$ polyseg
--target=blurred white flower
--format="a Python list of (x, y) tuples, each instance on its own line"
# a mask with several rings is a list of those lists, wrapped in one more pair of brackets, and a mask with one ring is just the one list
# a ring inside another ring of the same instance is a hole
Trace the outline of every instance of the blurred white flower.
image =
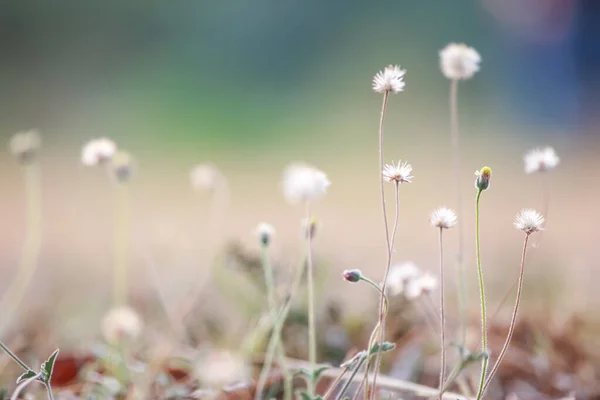
[(444, 207), (440, 207), (432, 212), (430, 218), (430, 222), (433, 227), (440, 228), (448, 229), (454, 226), (457, 222), (457, 217), (455, 213), (451, 209)]
[(463, 44), (450, 43), (443, 49), (439, 52), (440, 60), (440, 65), (442, 72), (447, 79), (461, 79), (463, 80), (471, 78), (479, 69), (479, 63), (481, 62), (481, 58), (476, 50)]
[(410, 175), (412, 171), (412, 166), (406, 162), (399, 160), (397, 164), (393, 164), (395, 163), (385, 165), (382, 172), (384, 180), (388, 182), (407, 183), (411, 183), (413, 176)]
[(393, 296), (402, 295), (408, 300), (413, 300), (421, 296), (423, 293), (433, 291), (437, 286), (437, 279), (432, 275), (428, 273), (423, 273), (416, 265), (411, 262), (405, 262), (405, 263), (393, 266), (388, 277), (388, 284), (389, 295)]
[(525, 168), (525, 172), (528, 174), (536, 172), (543, 172), (548, 171), (556, 167), (560, 163), (560, 158), (556, 154), (555, 150), (551, 147), (547, 147), (543, 148), (537, 148), (530, 151), (524, 156)]
[(515, 228), (524, 232), (529, 235), (531, 233), (539, 231), (543, 229), (541, 226), (544, 222), (544, 217), (534, 209), (524, 209), (515, 217), (514, 224)]
[(255, 232), (261, 243), (266, 246), (270, 243), (271, 239), (275, 234), (275, 230), (273, 226), (269, 224), (262, 222), (257, 225)]
[(117, 149), (115, 142), (107, 138), (100, 138), (98, 139), (91, 140), (83, 146), (81, 154), (81, 160), (84, 165), (89, 166), (94, 166), (103, 164), (112, 159)]
[(191, 169), (190, 174), (190, 183), (193, 189), (198, 190), (214, 190), (222, 181), (222, 176), (219, 170), (214, 166), (210, 164), (198, 164)]
[(406, 71), (401, 69), (399, 66), (389, 65), (383, 71), (379, 71), (373, 78), (373, 91), (380, 93), (390, 92), (397, 93), (404, 90), (405, 83), (403, 80)]
[(38, 130), (33, 130), (18, 132), (11, 137), (9, 144), (9, 149), (11, 153), (20, 159), (20, 161), (25, 162), (31, 161), (41, 146), (41, 137)]
[(106, 341), (112, 343), (117, 343), (124, 340), (129, 341), (136, 339), (141, 333), (143, 325), (141, 320), (137, 313), (131, 308), (125, 306), (112, 309), (105, 316), (102, 323), (102, 329), (103, 335)]
[(324, 172), (316, 168), (303, 164), (295, 163), (287, 166), (284, 172), (283, 179), (283, 193), (286, 200), (291, 204), (295, 204), (310, 201), (325, 194), (331, 183)]
[(231, 352), (225, 350), (215, 349), (209, 351), (208, 355), (199, 361), (195, 367), (195, 373), (197, 377), (201, 382), (203, 387), (221, 389), (225, 386), (238, 382), (245, 381), (251, 378), (251, 372), (250, 368), (243, 358)]

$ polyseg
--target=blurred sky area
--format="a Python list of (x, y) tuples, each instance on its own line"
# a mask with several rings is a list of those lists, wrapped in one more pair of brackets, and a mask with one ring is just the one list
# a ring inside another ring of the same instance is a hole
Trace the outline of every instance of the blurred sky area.
[(322, 118), (332, 107), (360, 108), (362, 99), (369, 96), (371, 76), (388, 63), (398, 63), (407, 69), (407, 93), (402, 106), (410, 112), (427, 114), (442, 109), (446, 119), (447, 83), (439, 73), (437, 52), (451, 41), (465, 42), (482, 53), (482, 70), (463, 95), (485, 124), (513, 123), (529, 126), (533, 132), (556, 131), (561, 134), (592, 133), (600, 92), (600, 2), (593, 0), (466, 0), (450, 1), (328, 0), (132, 1), (30, 1), (4, 2), (0, 8), (0, 77), (2, 118), (0, 124), (4, 138), (16, 131), (38, 127), (56, 144), (76, 138), (78, 145), (89, 138), (104, 135), (124, 140), (180, 147), (189, 143), (257, 144), (304, 130), (309, 136), (314, 127), (306, 120)]

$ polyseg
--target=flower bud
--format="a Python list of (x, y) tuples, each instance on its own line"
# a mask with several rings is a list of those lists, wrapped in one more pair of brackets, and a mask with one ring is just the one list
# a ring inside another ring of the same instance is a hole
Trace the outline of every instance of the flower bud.
[(353, 283), (359, 282), (362, 278), (362, 273), (360, 270), (356, 269), (351, 269), (353, 270), (346, 270), (343, 272), (343, 276), (346, 281)]
[(482, 191), (488, 189), (490, 184), (491, 172), (492, 174), (491, 168), (485, 166), (480, 169), (480, 170), (475, 172), (476, 177), (475, 186), (479, 191)]

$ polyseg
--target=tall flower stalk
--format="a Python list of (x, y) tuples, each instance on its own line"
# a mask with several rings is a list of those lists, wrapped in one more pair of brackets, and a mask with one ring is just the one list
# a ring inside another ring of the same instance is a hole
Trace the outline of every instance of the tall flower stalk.
[[(308, 302), (308, 307), (309, 355), (309, 359), (310, 367), (312, 372), (316, 371), (317, 353), (316, 324), (314, 284), (314, 277), (312, 253), (312, 234), (311, 229), (307, 226), (306, 238), (307, 264), (307, 280)], [(309, 395), (314, 399), (316, 395), (316, 384), (315, 379), (311, 377), (309, 384)], [(310, 224), (311, 219), (310, 204), (307, 200), (305, 206), (305, 216), (307, 224)]]
[(456, 224), (457, 216), (452, 210), (445, 208), (440, 208), (431, 213), (430, 222), (433, 227), (439, 229), (439, 240), (440, 260), (439, 264), (440, 284), (440, 299), (439, 303), (440, 311), (440, 356), (439, 399), (441, 400), (443, 395), (444, 380), (446, 368), (445, 334), (445, 315), (444, 292), (444, 264), (443, 241), (443, 230), (451, 228)]
[(509, 328), (505, 342), (500, 352), (497, 360), (485, 381), (483, 386), (482, 393), (484, 393), (498, 369), (509, 347), (514, 331), (521, 297), (523, 280), (525, 263), (529, 237), (532, 233), (537, 232), (542, 230), (541, 226), (544, 222), (544, 217), (536, 211), (531, 209), (524, 209), (517, 216), (514, 223), (515, 227), (525, 233), (525, 237), (521, 257), (520, 269), (518, 281), (516, 298)]
[[(387, 256), (387, 263), (382, 284), (380, 297), (378, 322), (377, 326), (380, 330), (379, 339), (378, 343), (380, 348), (384, 338), (385, 313), (384, 309), (386, 280), (390, 269), (392, 249), (392, 242), (390, 239), (386, 208), (384, 181), (383, 129), (389, 95), (390, 92), (394, 93), (398, 93), (404, 90), (405, 83), (404, 80), (405, 71), (398, 66), (390, 65), (383, 70), (377, 73), (373, 78), (372, 87), (374, 91), (383, 94), (382, 106), (379, 123), (378, 136), (379, 171), (382, 212), (384, 222)], [(377, 350), (375, 365), (373, 384), (373, 388), (375, 388), (377, 375), (381, 358), (380, 352)], [(367, 381), (365, 389), (365, 397), (367, 397), (369, 392), (369, 385)], [(368, 376), (370, 363), (368, 359), (365, 376)], [(373, 396), (375, 391), (371, 391)]]
[(42, 211), (41, 178), (37, 155), (42, 140), (36, 130), (18, 133), (11, 138), (10, 151), (16, 156), (23, 167), (26, 203), (26, 216), (25, 241), (23, 247), (21, 259), (16, 276), (12, 281), (1, 300), (0, 307), (3, 317), (0, 323), (0, 335), (8, 325), (9, 325), (23, 298), (37, 267), (41, 245)]
[[(440, 67), (443, 74), (450, 82), (450, 129), (453, 158), (453, 168), (456, 190), (456, 207), (458, 219), (462, 219), (463, 210), (462, 206), (461, 173), (461, 160), (458, 115), (458, 85), (460, 80), (469, 80), (479, 70), (480, 56), (474, 49), (463, 44), (449, 43), (440, 53)], [(463, 228), (459, 225), (457, 247), (458, 299), (461, 339), (463, 346), (466, 341), (467, 322), (466, 317), (466, 288), (464, 246), (464, 239)]]
[(480, 242), (480, 214), (479, 205), (481, 193), (489, 187), (491, 175), (491, 169), (487, 166), (476, 172), (477, 178), (475, 184), (477, 191), (475, 204), (476, 208), (476, 214), (475, 218), (476, 230), (475, 234), (476, 246), (477, 273), (478, 279), (480, 297), (481, 315), (481, 353), (483, 354), (480, 381), (477, 394), (476, 399), (480, 400), (483, 394), (483, 388), (488, 364), (487, 347), (487, 328), (486, 301), (483, 274), (481, 263)]

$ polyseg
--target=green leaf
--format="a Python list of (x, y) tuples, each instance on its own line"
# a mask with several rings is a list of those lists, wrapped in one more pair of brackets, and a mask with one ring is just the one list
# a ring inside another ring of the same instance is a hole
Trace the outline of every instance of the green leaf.
[[(390, 351), (394, 349), (395, 349), (396, 345), (393, 343), (388, 342), (384, 342), (381, 347), (381, 351), (382, 353)], [(379, 346), (377, 343), (371, 348), (370, 355), (376, 354), (379, 350)]]
[(38, 375), (35, 371), (31, 370), (28, 370), (28, 371), (24, 373), (18, 377), (16, 383), (18, 384), (25, 380), (32, 378)]
[(7, 400), (8, 398), (8, 390), (5, 388), (0, 388), (0, 400)]
[(294, 376), (298, 376), (298, 375), (306, 378), (307, 379), (311, 379), (312, 375), (311, 371), (305, 368), (298, 368), (293, 374)]
[(312, 377), (314, 383), (318, 382), (323, 372), (330, 368), (329, 366), (324, 366), (320, 368), (319, 368), (314, 371), (313, 370)]
[(301, 400), (313, 400), (309, 394), (306, 392), (302, 391), (297, 393), (299, 394)]
[(55, 362), (59, 352), (59, 349), (56, 349), (51, 355), (41, 366), (41, 373), (44, 383), (46, 383), (50, 382)]

